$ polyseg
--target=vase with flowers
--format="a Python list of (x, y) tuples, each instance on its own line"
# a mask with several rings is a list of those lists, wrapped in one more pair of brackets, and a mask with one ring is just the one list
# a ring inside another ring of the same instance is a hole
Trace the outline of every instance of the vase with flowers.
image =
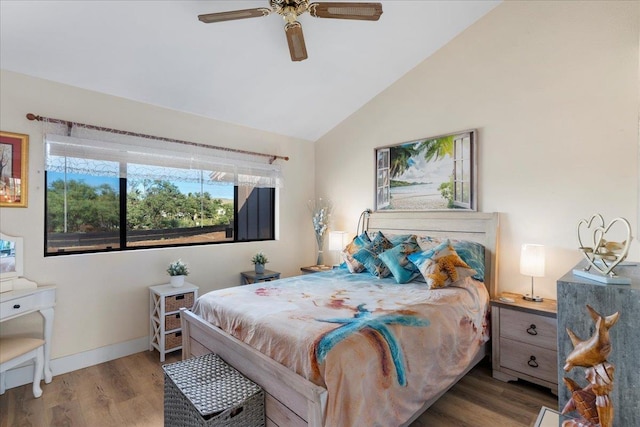
[(317, 200), (309, 201), (308, 206), (311, 212), (314, 231), (318, 248), (318, 255), (316, 265), (323, 265), (323, 248), (325, 235), (328, 229), (329, 220), (332, 210), (332, 203), (328, 200), (320, 198)]
[(263, 252), (259, 252), (253, 256), (251, 260), (251, 261), (254, 265), (255, 273), (258, 274), (263, 274), (264, 272), (265, 264), (269, 262), (268, 258), (265, 256)]
[(171, 263), (170, 263), (167, 269), (167, 273), (170, 277), (170, 284), (174, 287), (181, 287), (184, 283), (185, 277), (189, 274), (189, 270), (187, 265), (180, 259)]

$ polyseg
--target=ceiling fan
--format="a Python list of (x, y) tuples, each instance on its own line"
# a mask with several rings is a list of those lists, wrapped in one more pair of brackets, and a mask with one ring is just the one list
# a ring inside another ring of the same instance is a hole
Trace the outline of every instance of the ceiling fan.
[(308, 11), (312, 17), (377, 21), (382, 13), (382, 5), (378, 3), (338, 2), (319, 2), (309, 3), (309, 0), (269, 0), (271, 8), (256, 8), (198, 15), (198, 19), (204, 23), (214, 23), (233, 20), (266, 16), (274, 12), (282, 16), (286, 22), (285, 31), (292, 61), (301, 61), (308, 58), (301, 25), (297, 20), (298, 16)]

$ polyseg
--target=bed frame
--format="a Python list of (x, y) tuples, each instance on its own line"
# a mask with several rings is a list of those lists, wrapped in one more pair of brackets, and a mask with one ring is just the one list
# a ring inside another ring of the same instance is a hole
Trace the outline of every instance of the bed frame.
[[(268, 427), (296, 427), (300, 426), (319, 427), (324, 426), (324, 411), (327, 399), (327, 390), (311, 382), (187, 310), (182, 309), (183, 359), (214, 352), (265, 390), (265, 405)], [(429, 212), (390, 211), (372, 213), (369, 218), (368, 231), (381, 231), (387, 234), (402, 234), (411, 233), (419, 235), (442, 236), (479, 242), (486, 247), (486, 257), (485, 283), (492, 298), (497, 292), (497, 254), (499, 217), (498, 213), (486, 213), (462, 211), (437, 211)], [(424, 405), (405, 425), (409, 425), (413, 421), (482, 359), (487, 353), (488, 346), (486, 344), (478, 353), (466, 370), (436, 396), (428, 401)]]

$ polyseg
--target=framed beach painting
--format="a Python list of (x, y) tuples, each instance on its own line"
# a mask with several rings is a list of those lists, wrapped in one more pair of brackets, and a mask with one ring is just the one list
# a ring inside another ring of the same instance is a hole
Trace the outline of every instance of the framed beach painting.
[(12, 133), (0, 131), (0, 207), (27, 207), (27, 202), (28, 144), (28, 135)]
[(469, 130), (439, 136), (424, 138), (391, 146), (375, 148), (376, 171), (375, 205), (377, 210), (477, 210), (477, 165), (476, 130)]

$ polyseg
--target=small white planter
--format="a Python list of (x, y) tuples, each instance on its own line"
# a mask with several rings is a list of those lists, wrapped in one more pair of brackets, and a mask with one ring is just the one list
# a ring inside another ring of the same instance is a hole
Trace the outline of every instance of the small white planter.
[(179, 287), (183, 286), (185, 278), (185, 276), (183, 275), (178, 275), (176, 276), (170, 276), (170, 284), (174, 287)]
[(260, 264), (256, 263), (255, 266), (255, 273), (258, 274), (263, 274), (265, 269), (265, 265), (264, 264)]

